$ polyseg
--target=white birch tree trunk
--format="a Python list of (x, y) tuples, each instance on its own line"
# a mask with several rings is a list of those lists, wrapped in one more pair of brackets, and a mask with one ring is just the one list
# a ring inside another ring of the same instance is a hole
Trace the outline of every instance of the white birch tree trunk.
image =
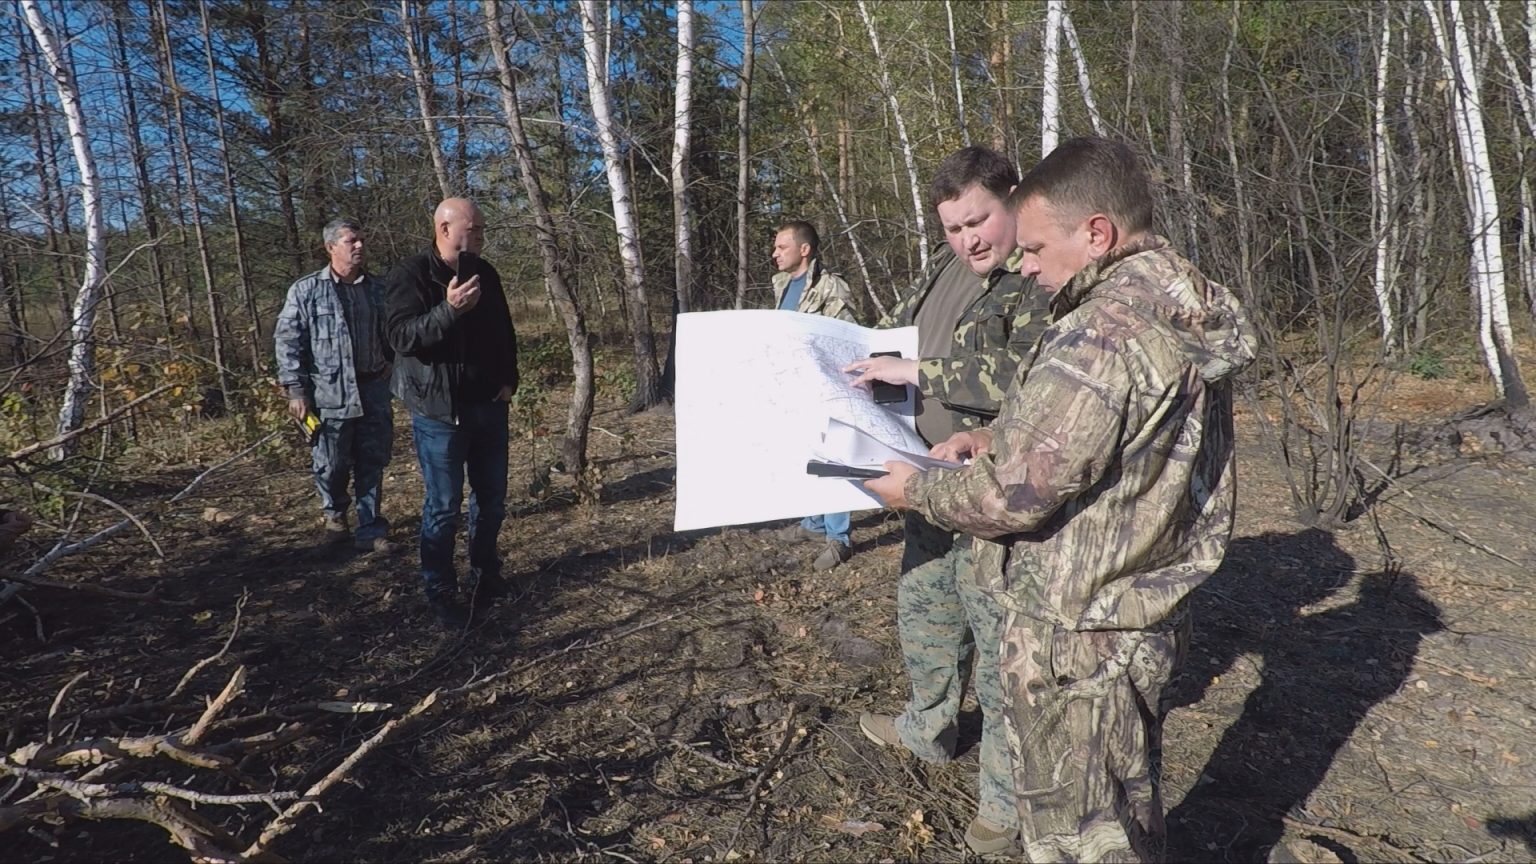
[(1063, 5), (1062, 14), (1062, 30), (1074, 59), (1077, 73), (1079, 88), (1095, 134), (1104, 137), (1107, 128), (1099, 111), (1094, 97), (1085, 54), (1082, 48), (1069, 11)]
[(407, 57), (416, 93), (426, 143), (443, 200), (452, 196), (451, 186), (433, 115), (431, 94), (432, 90), (422, 58), (417, 49), (418, 31), (410, 8), (413, 0), (401, 0), (400, 12)]
[(918, 244), (920, 267), (926, 268), (929, 256), (925, 216), (914, 153), (884, 55), (881, 48), (876, 29), (865, 0), (858, 0), (857, 6), (869, 36), (876, 62), (878, 76), (895, 123), (909, 181)]
[(1458, 3), (1451, 3), (1449, 28), (1442, 19), (1438, 0), (1424, 0), (1442, 59), (1444, 74), (1451, 83), (1452, 113), (1462, 157), (1471, 233), (1473, 294), (1478, 300), (1479, 334), (1485, 360), (1499, 396), (1505, 398), (1512, 407), (1523, 408), (1528, 400), (1513, 351), (1504, 281), (1504, 268), (1497, 196), (1491, 169), (1481, 98), (1463, 7)]
[[(1500, 6), (1493, 0), (1484, 0), (1495, 43), (1510, 76), (1521, 118), (1525, 125), (1525, 140), (1517, 143), (1520, 171), (1518, 224), (1522, 227), (1517, 241), (1518, 275), (1528, 310), (1536, 318), (1536, 262), (1533, 258), (1533, 239), (1536, 235), (1536, 213), (1532, 209), (1530, 180), (1527, 173), (1532, 168), (1529, 154), (1531, 138), (1536, 138), (1536, 67), (1527, 67), (1532, 81), (1527, 82), (1510, 49), (1500, 18)], [(1531, 16), (1536, 15), (1536, 0), (1529, 0), (1527, 7), (1527, 40), (1533, 35)], [(1527, 44), (1532, 56), (1536, 61), (1536, 44)]]
[(1041, 159), (1050, 154), (1057, 146), (1060, 134), (1060, 86), (1059, 82), (1060, 40), (1065, 0), (1047, 0), (1045, 31), (1043, 35), (1042, 72)]
[(750, 280), (749, 264), (750, 166), (750, 102), (755, 50), (755, 29), (756, 15), (752, 0), (739, 0), (744, 29), (742, 48), (742, 65), (738, 86), (738, 132), (736, 205), (737, 227), (737, 279), (735, 301), (735, 309), (743, 309)]
[(963, 147), (971, 147), (971, 140), (968, 129), (963, 89), (961, 83), (959, 58), (956, 41), (953, 11), (951, 0), (945, 0), (945, 7), (948, 31), (948, 38), (953, 86), (955, 93), (958, 124), (961, 132)]
[[(99, 179), (77, 84), (63, 57), (62, 50), (48, 26), (35, 0), (22, 0), (21, 4), (28, 25), (44, 57), (67, 122), (72, 149), (80, 176), (81, 198), (86, 231), (86, 265), (80, 288), (72, 308), (70, 327), (69, 375), (58, 419), (58, 434), (63, 435), (78, 429), (82, 424), (95, 368), (94, 322), (105, 272), (105, 241)], [(68, 444), (53, 448), (50, 456), (60, 460), (69, 454)]]
[(608, 84), (608, 9), (597, 0), (580, 0), (578, 9), (581, 17), (584, 59), (590, 104), (606, 170), (620, 255), (623, 267), (636, 368), (636, 391), (630, 408), (640, 410), (659, 404), (662, 398), (660, 375), (656, 360), (654, 334), (650, 321), (636, 216), (617, 136)]
[(1376, 301), (1382, 330), (1383, 349), (1389, 354), (1396, 352), (1396, 327), (1391, 299), (1391, 269), (1390, 224), (1392, 217), (1389, 199), (1391, 173), (1386, 112), (1386, 104), (1392, 31), (1390, 11), (1383, 9), (1378, 49), (1374, 99), (1372, 167), (1372, 221), (1375, 256), (1372, 286)]
[(679, 313), (691, 310), (691, 287), (693, 263), (692, 238), (687, 192), (689, 170), (694, 39), (693, 0), (677, 0), (677, 42), (678, 48), (675, 84), (674, 139), (671, 168), (672, 194), (675, 237), (675, 253), (676, 293)]

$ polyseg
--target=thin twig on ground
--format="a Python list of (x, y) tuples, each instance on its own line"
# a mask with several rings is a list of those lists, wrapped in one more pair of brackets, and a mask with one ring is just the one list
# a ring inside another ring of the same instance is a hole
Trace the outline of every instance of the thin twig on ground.
[(249, 598), (249, 593), (248, 589), (243, 589), (240, 597), (237, 601), (231, 631), (219, 651), (212, 655), (196, 662), (183, 676), (165, 701), (171, 701), (177, 698), (202, 669), (223, 658), (227, 653), (234, 640), (239, 633), (243, 609)]
[(256, 840), (242, 853), (245, 858), (252, 858), (263, 854), (267, 846), (294, 827), (298, 818), (308, 809), (318, 807), (318, 798), (334, 785), (344, 779), (357, 764), (371, 751), (382, 744), (397, 728), (409, 723), (426, 711), (438, 700), (439, 691), (432, 691), (405, 714), (386, 723), (373, 735), (356, 748), (350, 755), (319, 781), (310, 787), (299, 800), (287, 808), (264, 828)]

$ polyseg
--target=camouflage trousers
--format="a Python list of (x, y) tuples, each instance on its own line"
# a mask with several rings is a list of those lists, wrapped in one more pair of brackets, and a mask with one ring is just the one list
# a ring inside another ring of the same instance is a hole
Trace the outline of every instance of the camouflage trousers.
[(381, 518), (382, 482), (385, 469), (391, 458), (393, 432), (390, 381), (385, 378), (359, 383), (364, 416), (350, 419), (323, 419), (312, 446), (312, 468), (323, 511), (327, 517), (344, 517), (353, 500), (349, 495), (349, 485), (355, 487), (357, 516), (355, 536), (360, 539), (371, 539), (385, 535), (387, 523)]
[(967, 683), (974, 670), (976, 695), (982, 711), (978, 814), (994, 825), (1011, 829), (1018, 821), (1011, 780), (1007, 741), (1002, 722), (1006, 704), (998, 673), (997, 650), (1003, 621), (1001, 609), (977, 586), (973, 574), (970, 538), (936, 527), (914, 512), (906, 516), (905, 544), (897, 598), (897, 624), (903, 659), (911, 684), (911, 700), (895, 722), (903, 744), (918, 757), (929, 762), (946, 762), (953, 757), (958, 716)]
[(1151, 631), (1073, 631), (1008, 610), (1005, 617), (1001, 651), (1001, 677), (1010, 702), (1005, 717), (1025, 855), (1030, 862), (1138, 862), (1163, 860), (1167, 832), (1159, 790), (1162, 718), (1160, 700), (1187, 648), (1189, 625), (1185, 613)]

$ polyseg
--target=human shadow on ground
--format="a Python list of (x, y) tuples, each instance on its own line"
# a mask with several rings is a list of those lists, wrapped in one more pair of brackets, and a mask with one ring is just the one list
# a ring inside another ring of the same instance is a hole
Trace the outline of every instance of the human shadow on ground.
[(1522, 817), (1514, 817), (1494, 818), (1486, 820), (1487, 831), (1494, 837), (1518, 840), (1525, 845), (1527, 853), (1536, 858), (1536, 810)]
[[(1288, 817), (1299, 822), (1315, 822), (1304, 806), (1370, 709), (1404, 685), (1423, 637), (1443, 629), (1437, 607), (1420, 592), (1415, 577), (1395, 569), (1357, 575), (1355, 562), (1326, 531), (1310, 529), (1294, 534), (1269, 534), (1234, 540), (1221, 568), (1191, 597), (1196, 630), (1184, 674), (1170, 693), (1169, 709), (1200, 703), (1213, 676), (1224, 674), (1243, 654), (1257, 654), (1262, 663), (1261, 682), (1247, 697), (1240, 716), (1227, 729), (1193, 788), (1169, 815), (1171, 860), (1210, 860), (1214, 850), (1224, 850), (1229, 860), (1262, 861), (1283, 835)], [(1327, 601), (1325, 609), (1310, 613), (1307, 607)], [(1354, 587), (1354, 598), (1340, 601)]]

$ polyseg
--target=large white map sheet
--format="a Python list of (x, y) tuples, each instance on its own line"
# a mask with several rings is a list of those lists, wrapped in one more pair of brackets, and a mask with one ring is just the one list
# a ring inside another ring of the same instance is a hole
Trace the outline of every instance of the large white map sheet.
[(784, 311), (746, 310), (680, 314), (676, 331), (676, 390), (677, 496), (674, 531), (879, 508), (882, 504), (854, 481), (806, 475), (806, 462), (817, 452), (830, 417), (850, 424), (896, 450), (925, 454), (926, 448), (914, 430), (912, 399), (897, 405), (876, 405), (868, 391), (853, 387), (841, 367), (876, 352), (896, 351), (905, 357), (917, 356), (916, 327), (876, 330), (829, 318)]

